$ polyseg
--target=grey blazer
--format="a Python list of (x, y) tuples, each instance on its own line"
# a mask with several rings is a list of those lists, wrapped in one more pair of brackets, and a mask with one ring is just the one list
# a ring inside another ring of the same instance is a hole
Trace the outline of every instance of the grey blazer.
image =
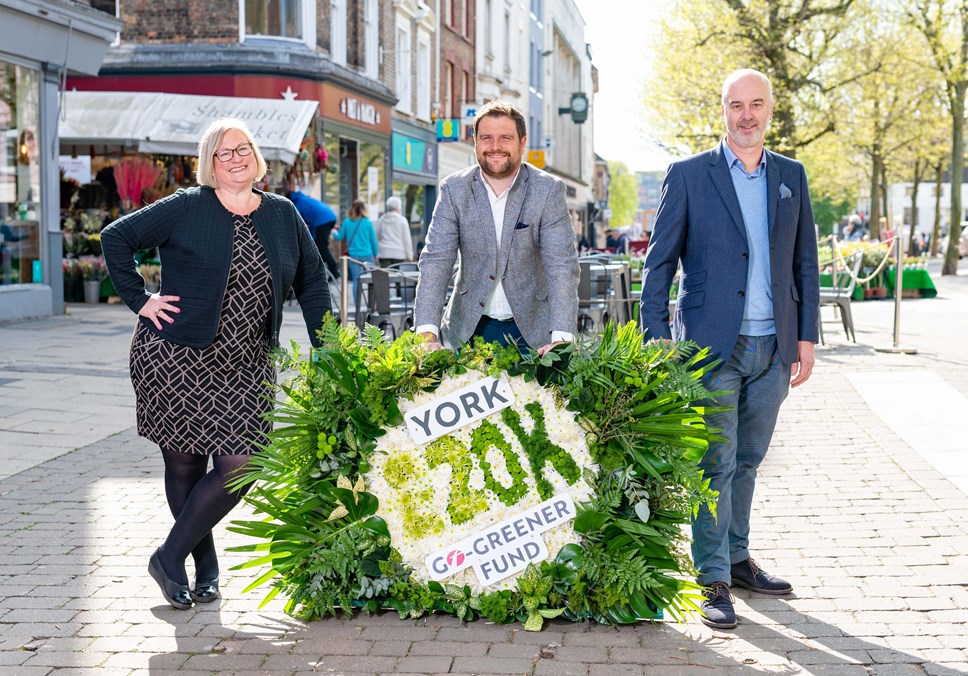
[[(552, 330), (575, 333), (577, 321), (579, 269), (572, 221), (568, 210), (563, 181), (523, 162), (508, 196), (499, 251), (486, 187), (479, 168), (475, 166), (453, 174), (443, 180), (419, 263), (420, 273), (414, 309), (415, 325), (433, 324), (440, 327), (442, 340), (457, 348), (469, 340), (482, 316), (486, 301), (500, 277), (516, 323), (527, 343), (534, 348), (549, 344)], [(447, 289), (459, 253), (461, 257), (454, 291), (445, 311), (444, 306)]]

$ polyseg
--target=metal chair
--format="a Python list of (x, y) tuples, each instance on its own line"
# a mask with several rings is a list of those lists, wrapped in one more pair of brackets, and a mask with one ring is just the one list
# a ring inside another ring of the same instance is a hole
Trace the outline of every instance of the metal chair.
[(609, 316), (608, 305), (608, 279), (604, 264), (599, 260), (592, 258), (579, 258), (580, 274), (578, 290), (579, 301), (578, 320), (576, 329), (579, 334), (594, 335), (603, 330)]
[(360, 276), (360, 296), (357, 314), (357, 324), (361, 331), (365, 324), (370, 324), (378, 327), (392, 340), (413, 326), (412, 303), (399, 295), (394, 295), (391, 291), (391, 285), (403, 288), (407, 284), (415, 285), (415, 281), (398, 272), (394, 272), (382, 269), (373, 269)]
[[(863, 260), (862, 254), (856, 253), (847, 262), (847, 266), (839, 275), (835, 273), (832, 287), (820, 287), (820, 306), (833, 306), (839, 310), (843, 326), (847, 337), (855, 343), (857, 342), (851, 309), (852, 296)], [(822, 344), (824, 339), (822, 318), (818, 318), (819, 331)]]

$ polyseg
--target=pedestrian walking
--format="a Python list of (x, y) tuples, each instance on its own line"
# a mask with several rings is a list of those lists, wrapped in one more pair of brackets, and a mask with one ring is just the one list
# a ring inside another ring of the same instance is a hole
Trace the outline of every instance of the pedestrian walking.
[[(773, 109), (771, 84), (764, 74), (747, 68), (728, 75), (722, 89), (722, 112), (727, 135), (714, 149), (672, 164), (666, 175), (651, 240), (644, 263), (640, 312), (646, 339), (689, 340), (710, 348), (711, 358), (722, 362), (703, 378), (708, 389), (724, 393), (714, 402), (729, 409), (707, 417), (707, 424), (720, 430), (724, 440), (711, 445), (700, 464), (719, 496), (715, 516), (704, 506), (694, 520), (692, 553), (701, 583), (709, 587), (702, 608), (706, 625), (727, 630), (737, 624), (729, 587), (734, 584), (763, 594), (790, 594), (793, 585), (761, 569), (749, 555), (749, 536), (756, 472), (770, 445), (779, 409), (791, 386), (798, 387), (810, 377), (814, 363), (814, 345), (818, 339), (819, 299), (817, 242), (806, 176), (802, 164), (763, 148)], [(674, 319), (670, 328), (668, 301), (671, 281), (681, 263), (681, 278)]]
[[(475, 146), (478, 164), (444, 178), (419, 262), (420, 272), (415, 301), (415, 331), (424, 335), (434, 350), (444, 341), (457, 348), (477, 334), (492, 342), (526, 344), (542, 354), (559, 342), (571, 340), (577, 323), (579, 268), (563, 181), (522, 161), (527, 136), (524, 115), (515, 107), (499, 100), (483, 105), (475, 118)], [(461, 259), (454, 290), (445, 311), (444, 303), (458, 253)]]
[(409, 223), (405, 217), (401, 215), (401, 201), (397, 196), (392, 196), (387, 199), (386, 204), (387, 211), (377, 220), (375, 227), (381, 264), (387, 266), (413, 260), (413, 246)]
[[(183, 609), (220, 598), (218, 557), (211, 531), (241, 499), (246, 488), (231, 490), (225, 485), (244, 469), (260, 438), (272, 428), (262, 416), (272, 407), (270, 382), (276, 377), (268, 353), (278, 342), (283, 305), (291, 288), (296, 292), (312, 342), (331, 303), (322, 261), (306, 227), (290, 200), (252, 188), (266, 174), (266, 162), (243, 121), (222, 118), (207, 128), (199, 144), (198, 187), (183, 190), (118, 220), (102, 231), (102, 248), (115, 288), (128, 307), (139, 315), (130, 350), (131, 379), (136, 393), (138, 434), (160, 445), (165, 465), (164, 481), (168, 504), (175, 522), (164, 542), (152, 555), (147, 569), (172, 607)], [(159, 247), (163, 268), (161, 292), (149, 294), (133, 262), (136, 250)], [(194, 561), (195, 581), (190, 587), (185, 564), (190, 553)]]
[(349, 280), (353, 285), (354, 298), (358, 297), (358, 281), (367, 264), (374, 266), (378, 265), (377, 257), (379, 253), (374, 226), (368, 217), (368, 213), (365, 203), (358, 199), (353, 202), (339, 229), (333, 233), (334, 240), (345, 241), (345, 252), (351, 259), (348, 263)]
[(338, 218), (336, 212), (326, 203), (304, 194), (300, 191), (291, 191), (288, 196), (309, 228), (321, 257), (332, 275), (338, 279), (340, 273), (338, 265), (329, 248), (331, 234), (336, 225)]

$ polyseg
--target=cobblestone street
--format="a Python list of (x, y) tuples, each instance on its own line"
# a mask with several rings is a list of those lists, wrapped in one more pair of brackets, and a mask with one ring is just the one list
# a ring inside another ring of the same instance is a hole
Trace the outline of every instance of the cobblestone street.
[[(261, 592), (241, 594), (254, 572), (226, 570), (247, 559), (245, 554), (222, 554), (224, 600), (214, 606), (176, 612), (163, 601), (146, 569), (148, 558), (171, 523), (163, 494), (161, 453), (134, 431), (134, 399), (127, 376), (127, 351), (135, 318), (125, 307), (71, 305), (66, 316), (0, 325), (0, 672), (6, 675), (217, 673), (221, 674), (368, 673), (580, 674), (618, 676), (629, 674), (809, 673), (898, 675), (968, 673), (968, 453), (963, 421), (968, 417), (968, 362), (963, 343), (968, 331), (968, 278), (936, 275), (939, 297), (903, 302), (902, 342), (919, 348), (916, 355), (886, 354), (872, 348), (891, 344), (893, 301), (854, 303), (858, 344), (849, 343), (825, 307), (826, 345), (817, 347), (818, 363), (812, 381), (792, 392), (782, 411), (772, 451), (760, 471), (751, 549), (764, 568), (794, 582), (795, 596), (772, 598), (735, 590), (740, 626), (733, 632), (712, 631), (695, 618), (684, 624), (661, 622), (618, 628), (551, 621), (540, 634), (479, 621), (465, 626), (445, 616), (402, 622), (395, 613), (303, 623), (284, 614), (280, 598), (260, 610)], [(306, 340), (297, 308), (287, 309), (285, 337)], [(219, 549), (244, 542), (222, 526), (215, 534)]]

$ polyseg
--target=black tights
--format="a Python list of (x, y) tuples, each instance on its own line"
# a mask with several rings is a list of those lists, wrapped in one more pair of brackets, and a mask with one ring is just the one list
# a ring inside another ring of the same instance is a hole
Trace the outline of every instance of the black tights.
[(212, 455), (213, 469), (208, 471), (208, 456), (178, 452), (162, 448), (165, 465), (165, 490), (170, 510), (176, 521), (159, 552), (162, 565), (170, 578), (178, 584), (188, 584), (185, 562), (189, 554), (194, 558), (196, 581), (211, 581), (218, 578), (219, 568), (212, 530), (238, 503), (249, 487), (231, 493), (225, 487), (226, 482), (235, 478), (234, 472), (248, 462), (249, 455)]

